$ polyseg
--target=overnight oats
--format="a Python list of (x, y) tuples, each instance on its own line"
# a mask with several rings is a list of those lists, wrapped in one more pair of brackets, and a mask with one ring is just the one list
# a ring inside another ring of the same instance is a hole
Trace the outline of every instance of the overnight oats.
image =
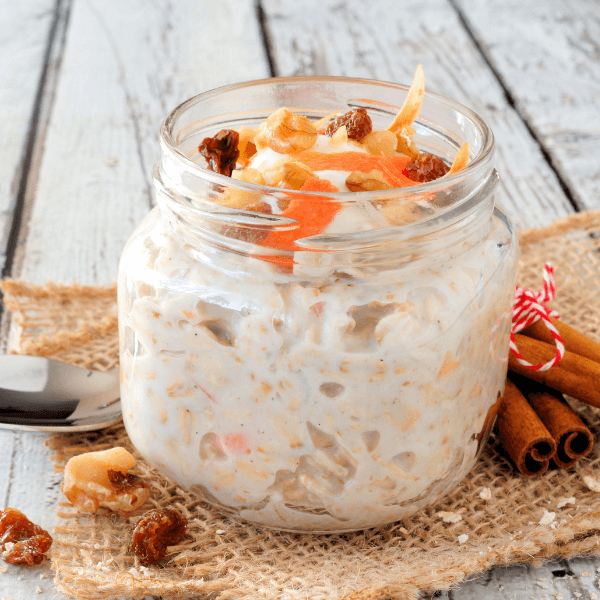
[(123, 411), (128, 435), (143, 457), (170, 478), (226, 512), (264, 526), (296, 531), (334, 532), (377, 526), (406, 517), (436, 501), (459, 483), (473, 465), (488, 435), (506, 375), (512, 300), (515, 282), (516, 240), (508, 220), (494, 204), (493, 136), (479, 117), (461, 105), (424, 92), (420, 68), (411, 87), (345, 78), (298, 78), (267, 80), (227, 87), (195, 97), (171, 112), (160, 130), (161, 160), (153, 172), (158, 204), (134, 232), (124, 251), (118, 276)]

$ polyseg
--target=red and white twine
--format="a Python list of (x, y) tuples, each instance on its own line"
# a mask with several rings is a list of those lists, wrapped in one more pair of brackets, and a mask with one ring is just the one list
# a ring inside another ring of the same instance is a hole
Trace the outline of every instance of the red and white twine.
[[(551, 264), (546, 263), (543, 272), (544, 283), (542, 292), (516, 286), (513, 308), (513, 313), (510, 342), (510, 349), (516, 356), (519, 363), (529, 368), (541, 371), (548, 370), (559, 362), (564, 356), (565, 348), (561, 336), (552, 322), (551, 317), (560, 319), (558, 312), (547, 307), (544, 303), (551, 301), (556, 293), (554, 274), (554, 270)], [(553, 337), (556, 347), (556, 353), (553, 359), (541, 365), (534, 365), (525, 360), (519, 352), (513, 335), (541, 319), (544, 323)]]

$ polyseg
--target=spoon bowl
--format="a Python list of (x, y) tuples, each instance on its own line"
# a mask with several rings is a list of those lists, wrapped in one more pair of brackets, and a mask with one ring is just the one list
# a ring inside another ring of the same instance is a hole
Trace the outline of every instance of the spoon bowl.
[(97, 371), (42, 357), (22, 355), (1, 355), (0, 360), (0, 428), (18, 430), (45, 432), (76, 432), (97, 430), (118, 423), (121, 419), (120, 386), (119, 368), (108, 371)]

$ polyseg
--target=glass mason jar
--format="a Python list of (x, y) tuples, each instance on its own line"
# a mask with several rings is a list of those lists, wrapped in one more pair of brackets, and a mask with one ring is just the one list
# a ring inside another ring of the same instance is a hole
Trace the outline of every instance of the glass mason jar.
[[(202, 139), (228, 127), (256, 126), (281, 105), (315, 120), (335, 110), (366, 107), (376, 128), (386, 128), (406, 96), (406, 86), (357, 79), (316, 77), (263, 80), (213, 90), (186, 101), (167, 117), (160, 131), (161, 160), (153, 172), (158, 204), (134, 232), (122, 255), (119, 278), (119, 305), (123, 414), (129, 436), (143, 457), (164, 474), (222, 510), (263, 526), (295, 531), (333, 532), (372, 527), (404, 518), (435, 502), (458, 484), (474, 464), (492, 426), (506, 374), (517, 244), (510, 222), (493, 201), (498, 177), (493, 165), (494, 145), (491, 130), (476, 114), (455, 102), (427, 93), (415, 127), (417, 146), (451, 161), (464, 140), (470, 143), (471, 161), (465, 170), (429, 183), (384, 192), (328, 193), (323, 196), (244, 183), (207, 170), (197, 148)], [(361, 210), (360, 230), (310, 235), (310, 226), (292, 248), (261, 245), (266, 236), (298, 227), (298, 221), (277, 214), (229, 207), (239, 194), (252, 195), (258, 203), (335, 203), (340, 214)]]

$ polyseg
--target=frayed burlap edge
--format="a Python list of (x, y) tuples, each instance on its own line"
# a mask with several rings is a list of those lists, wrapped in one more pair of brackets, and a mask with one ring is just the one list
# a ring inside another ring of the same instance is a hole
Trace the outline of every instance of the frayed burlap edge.
[[(153, 493), (147, 507), (175, 506), (190, 518), (189, 533), (160, 568), (143, 569), (126, 550), (131, 522), (106, 514), (90, 517), (75, 513), (67, 503), (61, 503), (52, 557), (59, 590), (76, 598), (105, 600), (121, 596), (140, 598), (151, 594), (172, 598), (296, 598), (369, 600), (382, 598), (416, 599), (421, 591), (449, 588), (493, 566), (586, 554), (600, 554), (600, 494), (590, 491), (583, 481), (584, 476), (599, 477), (600, 448), (569, 471), (554, 470), (537, 479), (527, 479), (517, 474), (493, 436), (479, 462), (462, 484), (435, 507), (390, 526), (351, 534), (319, 536), (263, 531), (221, 513), (160, 475), (140, 460), (136, 471), (148, 480)], [(4, 299), (21, 327), (17, 351), (50, 355), (81, 365), (108, 368), (117, 361), (114, 287), (30, 286), (22, 282), (3, 282)], [(574, 215), (542, 229), (522, 231), (519, 285), (540, 288), (542, 263), (552, 261), (556, 268), (558, 294), (554, 306), (562, 312), (564, 320), (600, 340), (600, 211)], [(71, 455), (121, 444), (132, 449), (122, 425), (89, 435), (52, 436), (49, 441), (59, 471)], [(600, 411), (572, 402), (597, 437), (600, 432)], [(458, 512), (463, 520), (449, 525), (437, 516), (438, 511)], [(555, 512), (553, 524), (539, 525), (546, 511)], [(574, 497), (576, 505), (557, 506), (560, 499)], [(480, 495), (484, 488), (491, 489), (491, 498), (485, 501)], [(457, 541), (461, 533), (470, 536), (462, 546)], [(56, 323), (57, 306), (63, 317)]]

